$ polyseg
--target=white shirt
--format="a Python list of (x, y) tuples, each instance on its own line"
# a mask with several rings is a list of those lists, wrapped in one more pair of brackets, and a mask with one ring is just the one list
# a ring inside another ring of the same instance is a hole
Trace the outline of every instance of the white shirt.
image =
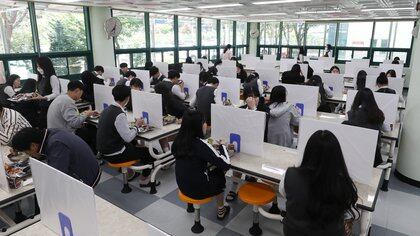
[[(191, 108), (192, 107), (195, 107), (196, 103), (196, 96), (194, 96), (191, 100), (189, 104)], [(215, 89), (214, 93), (214, 97), (216, 97), (217, 91), (217, 89)], [(212, 87), (212, 86), (211, 84), (207, 84), (204, 86), (208, 86)], [(219, 103), (215, 98), (216, 104), (220, 104)]]
[(47, 101), (50, 101), (54, 99), (58, 96), (60, 95), (60, 82), (58, 78), (54, 75), (53, 74), (50, 78), (50, 84), (52, 88), (52, 93), (48, 95), (44, 96), (47, 98)]
[(6, 93), (11, 99), (16, 94), (13, 88), (11, 87), (13, 86), (6, 86), (4, 90), (5, 95)]
[(3, 108), (3, 111), (0, 118), (0, 144), (3, 145), (7, 145), (15, 134), (22, 129), (27, 127), (31, 127), (30, 123), (18, 112), (14, 110), (6, 108)]
[(176, 84), (174, 85), (173, 86), (171, 92), (176, 96), (180, 98), (181, 100), (185, 100), (186, 96), (186, 95), (181, 89), (180, 85)]
[(233, 55), (231, 49), (228, 49), (224, 54), (223, 52), (222, 59), (225, 60), (231, 60), (231, 59)]

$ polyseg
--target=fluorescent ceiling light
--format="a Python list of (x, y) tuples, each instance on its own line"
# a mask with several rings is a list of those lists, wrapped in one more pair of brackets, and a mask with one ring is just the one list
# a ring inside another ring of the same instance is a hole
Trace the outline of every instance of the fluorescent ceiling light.
[(203, 9), (218, 8), (228, 7), (243, 6), (243, 4), (237, 3), (233, 3), (231, 4), (227, 4), (213, 5), (209, 5), (199, 6), (196, 8), (200, 9)]
[(403, 10), (415, 10), (414, 8), (410, 8), (406, 7), (407, 8), (381, 8), (367, 9), (363, 9), (360, 11), (364, 12), (377, 11), (388, 11)]
[(268, 16), (283, 15), (287, 15), (287, 13), (262, 13), (260, 14), (251, 14), (248, 16)]
[(159, 10), (155, 11), (158, 12), (163, 13), (166, 12), (170, 12), (185, 11), (192, 10), (192, 8), (185, 7), (187, 8), (177, 8), (173, 9)]
[(295, 12), (295, 14), (314, 14), (318, 12), (315, 11), (303, 11), (299, 12)]
[(212, 16), (210, 17), (217, 18), (229, 18), (238, 17), (242, 17), (245, 15), (222, 15), (218, 16)]
[(328, 13), (337, 13), (342, 11), (340, 10), (321, 10), (319, 11), (302, 11), (294, 13), (296, 14), (314, 14), (319, 13), (323, 14)]
[(302, 2), (308, 2), (312, 0), (278, 0), (276, 1), (264, 1), (256, 2), (252, 2), (252, 4), (256, 5), (260, 5), (277, 4), (285, 3)]
[(316, 11), (316, 13), (337, 13), (342, 11), (340, 10), (323, 10), (319, 11)]
[(72, 3), (82, 1), (80, 0), (58, 0), (55, 2), (62, 3)]

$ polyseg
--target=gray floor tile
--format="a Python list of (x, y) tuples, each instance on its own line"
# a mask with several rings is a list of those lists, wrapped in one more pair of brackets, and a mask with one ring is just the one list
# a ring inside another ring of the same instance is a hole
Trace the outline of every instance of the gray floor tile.
[(373, 236), (409, 236), (406, 234), (401, 233), (391, 230), (387, 229), (383, 227), (376, 225), (372, 225), (370, 235)]
[(387, 228), (395, 231), (410, 235), (420, 235), (420, 229), (419, 225), (420, 221), (420, 197), (412, 194), (404, 193), (406, 192), (396, 191), (391, 189), (388, 193), (387, 202), (389, 206), (389, 210), (388, 223)]
[(119, 174), (118, 169), (110, 167), (106, 164), (105, 164), (101, 166), (102, 170), (107, 173), (113, 176), (121, 175), (120, 174), (120, 172)]
[(113, 176), (105, 171), (102, 171), (101, 178), (99, 182), (99, 184), (104, 182), (112, 178), (113, 178)]
[(226, 228), (224, 228), (215, 236), (240, 236), (243, 235), (236, 232)]
[(416, 195), (420, 197), (420, 188), (412, 186), (403, 182), (396, 178), (394, 174), (392, 174), (390, 178), (389, 184), (389, 188), (395, 190), (407, 193)]
[[(186, 210), (165, 200), (161, 199), (135, 214), (138, 217), (143, 220), (168, 233), (172, 235), (179, 236), (193, 235), (190, 229), (193, 224), (194, 220), (194, 215), (191, 213), (187, 213)], [(200, 235), (216, 235), (223, 227), (210, 221), (202, 217), (201, 222), (205, 229)]]
[[(165, 196), (173, 191), (177, 189), (177, 185), (175, 175), (175, 170), (174, 166), (171, 166), (171, 168), (167, 170), (161, 170), (157, 173), (156, 178), (157, 181), (160, 181), (160, 186), (157, 186), (157, 193), (154, 195), (161, 198)], [(138, 188), (139, 188), (139, 180), (137, 177), (136, 179), (130, 182), (130, 184)], [(151, 188), (140, 188), (143, 190), (148, 192)]]
[(132, 214), (134, 214), (148, 206), (158, 200), (159, 198), (153, 195), (146, 193), (135, 188), (132, 188), (132, 192), (128, 193), (129, 194), (124, 194), (120, 192), (123, 185), (121, 181), (116, 178), (112, 178), (98, 185), (95, 189), (95, 193), (99, 196), (107, 200), (126, 211)]

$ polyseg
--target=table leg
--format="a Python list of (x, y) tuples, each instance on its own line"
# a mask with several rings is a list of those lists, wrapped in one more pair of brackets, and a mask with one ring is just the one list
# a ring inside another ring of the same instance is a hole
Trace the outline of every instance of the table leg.
[(362, 210), (361, 212), (360, 229), (360, 236), (366, 236), (368, 235), (371, 224), (372, 216), (372, 212), (366, 211), (367, 210)]
[(381, 187), (381, 190), (386, 192), (388, 189), (389, 179), (391, 174), (392, 168), (393, 159), (395, 151), (396, 141), (397, 140), (392, 140), (390, 145), (390, 149), (388, 158), (387, 162), (391, 163), (391, 166), (384, 171), (386, 171), (385, 174), (384, 180)]

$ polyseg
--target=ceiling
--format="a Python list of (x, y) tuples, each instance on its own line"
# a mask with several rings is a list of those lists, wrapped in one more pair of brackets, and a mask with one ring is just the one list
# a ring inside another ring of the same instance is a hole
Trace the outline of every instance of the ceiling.
[[(279, 0), (285, 3), (268, 4), (264, 5), (255, 5), (254, 2), (262, 2), (271, 0), (165, 0), (38, 0), (34, 0), (34, 2), (92, 6), (104, 6), (113, 8), (139, 11), (158, 12), (169, 14), (196, 16), (223, 19), (227, 19), (252, 22), (288, 20), (296, 21), (315, 20), (352, 20), (373, 19), (418, 18), (418, 13), (414, 10), (417, 0)], [(202, 6), (217, 5), (223, 4), (242, 4), (237, 6), (231, 6), (216, 8), (211, 8), (201, 9)], [(17, 1), (1, 0), (0, 5), (12, 5)]]

